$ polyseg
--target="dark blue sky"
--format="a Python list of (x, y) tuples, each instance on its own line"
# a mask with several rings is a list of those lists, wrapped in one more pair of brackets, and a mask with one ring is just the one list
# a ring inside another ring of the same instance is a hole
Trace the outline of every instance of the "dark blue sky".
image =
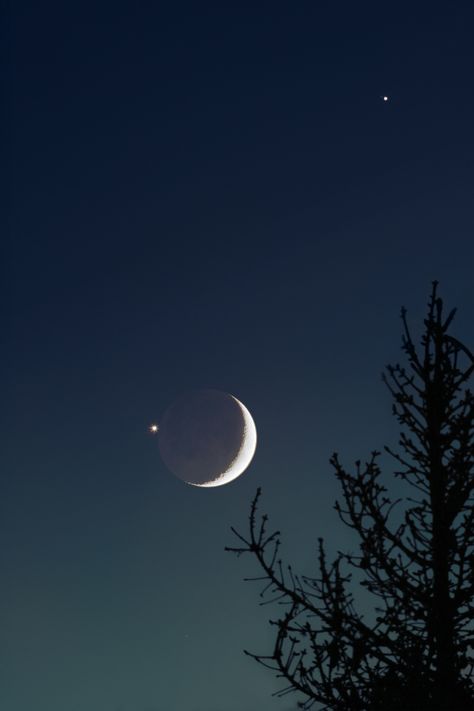
[[(222, 550), (232, 542), (229, 525), (243, 528), (256, 486), (263, 486), (263, 506), (285, 534), (287, 555), (309, 573), (314, 569), (317, 536), (325, 537), (329, 551), (356, 545), (331, 508), (338, 491), (327, 460), (336, 448), (346, 464), (397, 438), (380, 373), (385, 364), (399, 359), (401, 304), (406, 305), (417, 333), (435, 277), (449, 306), (460, 307), (452, 332), (472, 347), (474, 339), (474, 178), (473, 9), (469, 3), (148, 3), (20, 2), (11, 4), (6, 35), (9, 55), (7, 90), (11, 121), (11, 219), (2, 259), (4, 317), (1, 378), (4, 405), (1, 485), (0, 708), (12, 711), (287, 711), (295, 704), (269, 697), (279, 684), (240, 650), (268, 651), (270, 608), (257, 608), (257, 591), (240, 579), (255, 572), (250, 560), (235, 560)], [(167, 472), (146, 429), (180, 393), (193, 386), (228, 390), (245, 403), (255, 417), (259, 441), (254, 463), (238, 481), (213, 491), (190, 488)]]

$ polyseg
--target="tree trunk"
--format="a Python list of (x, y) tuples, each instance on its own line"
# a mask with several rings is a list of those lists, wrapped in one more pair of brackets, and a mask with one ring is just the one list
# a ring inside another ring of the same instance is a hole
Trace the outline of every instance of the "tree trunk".
[[(430, 435), (430, 485), (432, 512), (433, 589), (431, 631), (435, 655), (435, 703), (439, 709), (448, 709), (450, 700), (455, 692), (457, 679), (454, 646), (454, 632), (452, 603), (449, 592), (449, 575), (450, 527), (446, 517), (446, 501), (447, 473), (442, 461), (442, 426), (444, 419), (444, 405), (440, 386), (441, 376), (439, 372), (440, 362), (440, 354), (436, 353), (434, 380), (427, 386), (427, 422)], [(442, 345), (437, 342), (437, 347)]]

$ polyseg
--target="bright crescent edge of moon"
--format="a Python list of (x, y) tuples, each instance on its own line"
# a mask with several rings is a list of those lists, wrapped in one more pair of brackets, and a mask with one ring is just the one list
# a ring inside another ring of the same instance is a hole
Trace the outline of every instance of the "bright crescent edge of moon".
[(244, 419), (244, 432), (241, 447), (235, 458), (230, 464), (227, 470), (222, 473), (218, 478), (210, 482), (199, 484), (192, 482), (187, 483), (202, 488), (211, 488), (227, 484), (237, 478), (247, 469), (253, 458), (256, 449), (257, 441), (257, 435), (255, 423), (248, 409), (238, 399), (231, 395), (240, 408)]

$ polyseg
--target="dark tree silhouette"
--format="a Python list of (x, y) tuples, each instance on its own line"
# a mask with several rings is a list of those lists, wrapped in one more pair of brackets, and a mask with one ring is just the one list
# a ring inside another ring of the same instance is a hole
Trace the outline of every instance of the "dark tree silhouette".
[[(343, 503), (336, 502), (335, 508), (341, 520), (359, 535), (359, 554), (339, 552), (333, 563), (327, 563), (322, 537), (319, 541), (319, 577), (300, 576), (279, 560), (280, 532), (267, 533), (267, 516), (257, 516), (259, 489), (251, 506), (248, 538), (233, 530), (241, 545), (226, 549), (237, 554), (250, 553), (257, 559), (263, 575), (252, 579), (263, 581), (263, 603), (277, 601), (285, 605), (282, 617), (270, 623), (276, 627), (274, 647), (270, 655), (249, 654), (287, 681), (279, 696), (296, 690), (304, 696), (299, 708), (339, 711), (433, 711), (474, 711), (474, 626), (474, 397), (467, 386), (474, 369), (474, 358), (468, 348), (447, 333), (456, 310), (443, 317), (443, 305), (434, 282), (420, 348), (416, 349), (407, 325), (406, 310), (402, 309), (403, 334), (402, 347), (408, 359), (408, 370), (398, 365), (388, 366), (383, 378), (393, 397), (393, 412), (401, 426), (399, 453), (385, 446), (384, 450), (397, 461), (395, 474), (414, 489), (416, 498), (407, 497), (397, 527), (389, 519), (402, 498), (392, 502), (380, 481), (379, 452), (374, 451), (364, 465), (357, 461), (352, 472), (346, 470), (335, 453), (330, 460), (343, 491)], [(362, 576), (361, 584), (375, 596), (374, 621), (368, 625), (356, 610), (349, 586), (353, 568)]]

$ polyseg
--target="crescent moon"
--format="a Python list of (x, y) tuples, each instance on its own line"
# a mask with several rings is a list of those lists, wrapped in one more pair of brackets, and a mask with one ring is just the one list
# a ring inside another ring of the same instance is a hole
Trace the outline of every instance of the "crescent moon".
[(248, 467), (255, 453), (257, 442), (257, 435), (255, 423), (249, 411), (238, 399), (231, 395), (232, 399), (236, 402), (241, 411), (244, 422), (244, 428), (241, 445), (240, 449), (234, 459), (226, 470), (217, 478), (210, 482), (200, 484), (189, 482), (191, 484), (200, 488), (210, 488), (220, 486), (229, 483), (241, 475)]

